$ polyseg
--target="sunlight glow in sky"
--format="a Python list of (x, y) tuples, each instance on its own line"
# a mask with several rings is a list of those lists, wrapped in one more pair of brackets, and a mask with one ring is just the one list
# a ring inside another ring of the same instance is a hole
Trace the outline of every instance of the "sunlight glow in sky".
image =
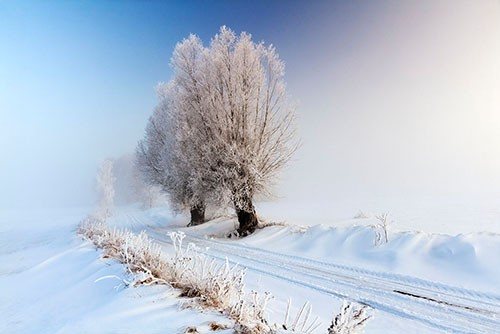
[(500, 197), (500, 2), (495, 0), (475, 1), (285, 1), (200, 1), (186, 2), (124, 1), (4, 1), (0, 2), (0, 140), (2, 157), (0, 163), (0, 207), (82, 205), (93, 203), (93, 178), (101, 159), (133, 152), (156, 102), (155, 85), (170, 78), (169, 59), (175, 44), (191, 32), (199, 35), (206, 44), (223, 24), (238, 32), (248, 31), (257, 39), (274, 44), (286, 64), (288, 88), (299, 104), (299, 124), (303, 146), (283, 176), (278, 194), (285, 197), (307, 198), (312, 193), (324, 197), (432, 194), (477, 194)]

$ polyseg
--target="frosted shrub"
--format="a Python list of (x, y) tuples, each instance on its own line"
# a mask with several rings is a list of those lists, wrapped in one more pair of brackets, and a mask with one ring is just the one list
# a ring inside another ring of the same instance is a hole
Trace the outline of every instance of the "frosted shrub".
[(328, 334), (360, 334), (364, 332), (364, 328), (366, 321), (372, 316), (366, 315), (366, 311), (368, 307), (365, 305), (359, 308), (357, 308), (351, 304), (344, 303), (344, 304), (340, 312), (333, 320), (328, 330)]
[(152, 242), (144, 231), (137, 235), (129, 232), (122, 232), (123, 237), (123, 241), (119, 249), (120, 260), (125, 264), (131, 273), (142, 273), (142, 278), (137, 282), (140, 283), (146, 284), (161, 283), (168, 284), (168, 272), (169, 264), (162, 259), (160, 246)]
[(388, 243), (388, 238), (389, 220), (388, 222), (389, 213), (383, 213), (383, 214), (375, 216), (375, 218), (380, 222), (371, 226), (375, 228), (376, 237), (375, 235), (375, 246), (377, 246), (383, 243)]
[[(211, 259), (199, 252), (195, 245), (191, 243), (183, 248), (184, 233), (180, 232), (169, 233), (174, 247), (174, 254), (169, 262), (162, 258), (160, 246), (151, 241), (145, 232), (134, 234), (128, 231), (109, 228), (103, 220), (89, 216), (79, 225), (78, 232), (94, 243), (98, 247), (103, 249), (105, 257), (114, 257), (124, 264), (129, 272), (135, 276), (135, 284), (163, 284), (170, 285), (181, 290), (181, 296), (194, 298), (201, 305), (221, 311), (235, 321), (235, 332), (242, 334), (281, 333), (293, 333), (312, 334), (320, 325), (317, 318), (310, 320), (312, 309), (310, 303), (305, 303), (294, 317), (290, 318), (291, 301), (288, 303), (284, 324), (269, 326), (265, 316), (267, 306), (272, 297), (269, 293), (260, 294), (254, 291), (245, 295), (244, 288), (245, 270), (237, 265), (231, 265), (227, 259), (223, 264)], [(365, 322), (371, 316), (366, 316), (366, 305), (357, 310), (350, 304), (345, 306), (332, 322), (327, 334), (348, 334), (361, 333)]]
[(222, 264), (199, 253), (195, 245), (191, 243), (183, 248), (184, 233), (180, 232), (168, 233), (174, 245), (175, 252), (172, 261), (172, 277), (177, 287), (182, 288), (185, 296), (194, 297), (203, 305), (221, 310), (241, 325), (240, 332), (252, 332), (251, 329), (256, 329), (258, 334), (264, 328), (268, 328), (264, 315), (267, 304), (271, 297), (268, 292), (261, 296), (256, 292), (252, 291), (250, 296), (246, 296), (244, 290), (244, 284), (245, 270), (236, 265), (231, 265), (227, 260)]
[(227, 260), (221, 264), (216, 261), (196, 252), (197, 249), (195, 245), (191, 243), (185, 248), (181, 247), (185, 236), (182, 232), (175, 232), (169, 234), (174, 246), (175, 253), (172, 261), (173, 265), (172, 276), (175, 282), (182, 284), (186, 282), (190, 288), (196, 291), (187, 294), (197, 296), (201, 302), (209, 306), (213, 306), (228, 310), (232, 307), (235, 300), (239, 300), (243, 295), (245, 271), (236, 265), (231, 266)]
[(94, 243), (98, 248), (102, 248), (107, 256), (115, 257), (119, 252), (119, 248), (122, 242), (122, 237), (117, 230), (110, 230), (107, 226), (104, 220), (93, 216), (89, 216), (82, 221), (78, 229), (80, 234), (81, 234)]
[(128, 231), (121, 231), (117, 229), (111, 229), (101, 220), (90, 217), (82, 222), (79, 227), (79, 233), (83, 235), (104, 251), (105, 256), (115, 258), (124, 264), (129, 272), (135, 275), (135, 284), (166, 284), (181, 289), (183, 296), (195, 298), (201, 305), (219, 310), (235, 320), (238, 330), (243, 333), (266, 333), (268, 328), (264, 315), (267, 304), (272, 297), (267, 293), (262, 296), (253, 291), (248, 297), (244, 291), (244, 284), (245, 270), (236, 265), (232, 265), (227, 261), (221, 264), (197, 252), (196, 246), (190, 242), (187, 247), (183, 247), (184, 234), (180, 232), (170, 233), (175, 252), (170, 262), (162, 259), (160, 246), (152, 242), (145, 232), (134, 234)]
[(251, 291), (249, 298), (242, 298), (239, 300), (231, 307), (229, 315), (237, 321), (236, 332), (239, 333), (271, 333), (271, 331), (265, 316), (265, 312), (267, 308), (267, 304), (272, 298), (270, 293), (266, 292), (262, 295), (255, 291)]
[[(362, 306), (361, 308), (357, 308), (351, 304), (344, 303), (340, 313), (335, 316), (327, 330), (327, 334), (360, 334), (364, 332), (364, 327), (366, 322), (371, 316), (366, 315), (367, 306)], [(312, 309), (311, 305), (307, 302), (300, 308), (294, 317), (290, 317), (291, 301), (289, 300), (284, 321), (281, 325), (275, 324), (269, 332), (273, 334), (298, 333), (303, 334), (312, 334), (317, 332), (317, 330), (321, 324), (317, 317), (311, 321), (311, 313)]]
[(108, 228), (104, 222), (94, 218), (86, 218), (79, 227), (79, 233), (83, 235), (95, 244), (99, 248), (103, 249), (105, 257), (111, 257), (116, 258), (121, 262), (125, 264), (128, 271), (137, 275), (137, 279), (136, 284), (168, 283), (165, 273), (167, 273), (168, 263), (162, 260), (160, 247), (152, 242), (143, 231), (139, 236), (127, 231), (122, 231)]
[(93, 216), (87, 216), (86, 218), (82, 220), (78, 227), (78, 233), (90, 240), (93, 240), (97, 234), (102, 234), (107, 229), (106, 225), (104, 221)]

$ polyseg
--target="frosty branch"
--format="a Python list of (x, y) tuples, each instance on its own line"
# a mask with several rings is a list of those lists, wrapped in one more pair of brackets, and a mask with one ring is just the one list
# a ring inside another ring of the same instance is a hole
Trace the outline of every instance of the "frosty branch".
[(254, 232), (258, 221), (253, 202), (256, 194), (268, 194), (270, 184), (292, 155), (296, 148), (294, 125), (295, 111), (287, 96), (284, 80), (284, 65), (273, 47), (253, 42), (249, 34), (243, 32), (240, 36), (223, 26), (208, 47), (204, 47), (199, 39), (193, 35), (176, 46), (171, 62), (175, 75), (169, 83), (160, 87), (160, 102), (150, 119), (145, 136), (138, 147), (137, 154), (138, 163), (149, 183), (158, 184), (169, 194), (171, 202), (179, 210), (192, 210), (191, 224), (203, 223), (205, 205), (231, 206), (235, 209), (239, 223), (238, 231), (241, 236)]

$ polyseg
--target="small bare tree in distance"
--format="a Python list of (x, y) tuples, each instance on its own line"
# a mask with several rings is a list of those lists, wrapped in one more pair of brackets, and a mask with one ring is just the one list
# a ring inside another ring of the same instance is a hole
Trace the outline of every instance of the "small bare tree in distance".
[(113, 174), (113, 161), (108, 159), (104, 160), (97, 175), (96, 180), (96, 188), (98, 195), (98, 206), (97, 217), (102, 220), (105, 220), (111, 216), (113, 211), (115, 190), (114, 189), (114, 184), (115, 178)]

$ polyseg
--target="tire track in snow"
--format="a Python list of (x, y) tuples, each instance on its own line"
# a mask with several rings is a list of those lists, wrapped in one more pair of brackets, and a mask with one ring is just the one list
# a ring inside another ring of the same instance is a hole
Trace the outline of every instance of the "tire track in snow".
[[(409, 319), (418, 321), (439, 330), (456, 333), (495, 333), (500, 327), (500, 314), (498, 310), (500, 306), (486, 302), (487, 307), (479, 308), (477, 304), (473, 307), (443, 301), (437, 302), (431, 298), (415, 298), (421, 295), (420, 286), (410, 285), (405, 285), (405, 291), (411, 291), (406, 294), (395, 292), (394, 286), (401, 286), (403, 283), (392, 280), (371, 279), (362, 274), (363, 270), (354, 270), (354, 274), (320, 268), (292, 260), (297, 258), (282, 254), (276, 259), (276, 253), (271, 254), (266, 250), (213, 240), (207, 240), (193, 236), (187, 236), (186, 241), (194, 243), (202, 247), (210, 247), (207, 251), (199, 250), (207, 255), (222, 260), (228, 257), (231, 262), (238, 263), (243, 267), (320, 291), (342, 299), (346, 299), (368, 305), (377, 310), (386, 312)], [(439, 295), (451, 295), (442, 289), (433, 291)], [(314, 261), (302, 258), (304, 262), (314, 263)], [(238, 262), (235, 258), (244, 260)]]
[[(288, 255), (227, 241), (209, 240), (188, 234), (185, 241), (194, 243), (200, 247), (208, 247), (208, 250), (197, 250), (211, 257), (222, 261), (226, 259), (249, 270), (263, 274), (342, 299), (346, 299), (368, 305), (378, 311), (386, 312), (410, 320), (417, 321), (438, 331), (457, 333), (495, 333), (500, 327), (500, 297), (480, 292), (463, 289), (402, 275), (378, 272)], [(161, 244), (171, 244), (170, 238), (165, 235), (166, 230), (148, 226), (147, 231), (153, 239)], [(126, 214), (136, 223), (146, 227), (146, 222), (132, 214)]]
[[(415, 291), (415, 289), (419, 290), (420, 294), (414, 297), (424, 298), (441, 302), (452, 306), (465, 308), (474, 311), (491, 315), (495, 315), (500, 319), (500, 295), (494, 295), (487, 293), (455, 287), (414, 277), (396, 274), (380, 272), (326, 262), (310, 259), (294, 255), (289, 255), (250, 246), (231, 243), (211, 239), (210, 243), (216, 243), (222, 247), (230, 246), (243, 252), (247, 250), (259, 253), (264, 253), (268, 256), (285, 261), (293, 260), (294, 264), (301, 264), (304, 269), (311, 269), (328, 273), (333, 270), (337, 273), (341, 271), (349, 273), (350, 276), (355, 275), (363, 275), (382, 282), (389, 282), (404, 290), (399, 292), (405, 293), (404, 288)], [(194, 243), (201, 242), (206, 242), (206, 239), (194, 236), (190, 236)]]

